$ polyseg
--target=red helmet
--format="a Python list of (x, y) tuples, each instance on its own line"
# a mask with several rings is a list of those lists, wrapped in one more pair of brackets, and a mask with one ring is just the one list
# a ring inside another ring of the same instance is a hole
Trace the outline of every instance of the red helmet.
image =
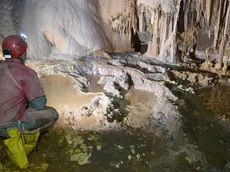
[(12, 35), (8, 36), (3, 40), (2, 45), (3, 54), (5, 57), (6, 58), (16, 58), (22, 55), (26, 52), (28, 45), (25, 40), (25, 38), (19, 35)]

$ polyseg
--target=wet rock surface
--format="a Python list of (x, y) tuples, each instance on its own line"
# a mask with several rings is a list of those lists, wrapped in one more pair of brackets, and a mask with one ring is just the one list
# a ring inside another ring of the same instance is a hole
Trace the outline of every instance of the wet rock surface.
[[(161, 128), (167, 129), (168, 136), (172, 136), (178, 132), (180, 127), (180, 114), (177, 109), (177, 106), (170, 102), (176, 103), (178, 99), (170, 90), (165, 83), (172, 83), (168, 75), (167, 68), (156, 65), (149, 64), (150, 59), (146, 59), (136, 54), (127, 55), (129, 54), (117, 54), (111, 59), (106, 59), (98, 57), (88, 57), (77, 59), (73, 59), (67, 62), (63, 61), (56, 64), (49, 63), (50, 71), (45, 68), (41, 69), (39, 64), (34, 68), (41, 75), (49, 73), (59, 73), (68, 75), (73, 77), (76, 81), (75, 87), (83, 92), (87, 92), (87, 88), (90, 84), (87, 79), (87, 75), (100, 75), (101, 77), (98, 83), (104, 85), (104, 95), (96, 97), (87, 105), (78, 111), (72, 112), (70, 116), (75, 116), (76, 113), (76, 119), (80, 116), (87, 116), (103, 114), (103, 118), (106, 116), (111, 126), (113, 122), (119, 122), (114, 126), (118, 126), (120, 125), (119, 121), (122, 121), (125, 116), (121, 114), (121, 110), (125, 95), (131, 86), (135, 89), (150, 92), (155, 94), (157, 98), (155, 105), (152, 111), (152, 115), (155, 120), (153, 120), (152, 124), (156, 123), (154, 127), (149, 127), (149, 131), (155, 132), (154, 128), (158, 128), (159, 122), (165, 125)], [(157, 62), (153, 60), (152, 64)]]
[[(208, 74), (200, 74), (201, 77), (197, 83), (192, 78), (195, 76), (190, 76), (190, 71), (183, 71), (180, 66), (174, 66), (171, 64), (163, 64), (154, 59), (145, 58), (138, 54), (113, 54), (111, 59), (106, 59), (98, 57), (93, 57), (71, 58), (67, 61), (63, 59), (58, 58), (51, 60), (28, 61), (28, 65), (38, 72), (39, 76), (42, 78), (49, 76), (58, 76), (71, 78), (72, 84), (77, 94), (93, 96), (87, 103), (78, 105), (70, 104), (59, 109), (60, 118), (53, 131), (44, 135), (40, 148), (44, 151), (50, 150), (51, 154), (47, 153), (41, 157), (38, 153), (31, 155), (31, 170), (40, 165), (44, 170), (53, 171), (63, 169), (91, 171), (93, 169), (96, 171), (148, 171), (153, 169), (156, 171), (169, 171), (173, 169), (177, 171), (205, 171), (209, 166), (210, 161), (206, 154), (201, 151), (200, 146), (188, 133), (185, 129), (187, 116), (180, 112), (187, 108), (186, 103), (183, 99), (183, 96), (190, 96), (194, 94), (193, 86), (205, 86), (208, 84), (202, 80), (208, 79)], [(89, 90), (93, 90), (91, 83), (99, 88), (98, 92), (89, 93)], [(45, 144), (50, 142), (57, 142), (56, 146), (47, 147)], [(180, 75), (188, 83), (180, 82), (177, 80)], [(40, 157), (40, 162), (34, 161), (36, 156)], [(54, 153), (54, 149), (62, 149), (62, 151)], [(104, 159), (110, 163), (103, 164)], [(61, 131), (58, 135), (57, 131)], [(190, 77), (183, 77), (187, 75)]]

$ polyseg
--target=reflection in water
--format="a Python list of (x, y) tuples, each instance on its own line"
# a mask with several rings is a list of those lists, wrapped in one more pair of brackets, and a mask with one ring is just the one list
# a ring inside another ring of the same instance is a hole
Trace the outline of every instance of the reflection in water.
[(101, 76), (97, 75), (87, 75), (88, 81), (89, 79), (90, 84), (88, 88), (88, 92), (96, 93), (99, 92), (103, 92), (103, 85), (101, 85), (97, 83), (99, 80)]
[(139, 90), (132, 88), (131, 88), (126, 95), (125, 98), (129, 101), (131, 106), (133, 106), (141, 112), (146, 111), (148, 109), (152, 111), (156, 102), (157, 97), (156, 96), (154, 93), (145, 91)]
[(187, 107), (184, 113), (185, 119), (185, 123), (184, 128), (191, 142), (194, 142), (203, 153), (207, 161), (208, 165), (210, 171), (230, 171), (229, 167), (230, 157), (230, 132), (229, 128), (230, 124), (221, 120), (223, 118), (216, 118), (221, 116), (225, 116), (229, 119), (230, 106), (229, 108), (230, 96), (230, 87), (226, 86), (220, 86), (222, 87), (208, 88), (199, 90), (196, 92), (196, 96), (187, 98)]
[(83, 105), (88, 104), (92, 98), (96, 96), (96, 95), (87, 94), (83, 94), (77, 91), (78, 90), (74, 88), (74, 81), (72, 78), (59, 75), (51, 75), (47, 76), (43, 76), (41, 79), (41, 82), (44, 88), (46, 96), (48, 101), (47, 104), (48, 106), (52, 106), (57, 109), (62, 111), (64, 107), (68, 105), (70, 107), (79, 107)]
[(150, 129), (148, 128), (152, 125), (152, 121), (154, 120), (153, 111), (154, 113), (154, 105), (155, 107), (157, 97), (156, 96), (154, 93), (140, 90), (134, 89), (133, 87), (126, 93), (125, 98), (128, 102), (129, 105), (125, 109), (129, 112), (125, 122), (128, 126), (140, 128), (145, 128), (148, 130)]
[[(198, 95), (196, 99), (195, 100), (202, 103), (207, 109), (212, 111), (218, 115), (225, 116), (223, 117), (230, 118), (230, 87), (228, 86), (217, 86), (219, 87), (215, 87), (206, 89), (199, 90), (197, 93)], [(199, 99), (201, 100), (196, 100)]]

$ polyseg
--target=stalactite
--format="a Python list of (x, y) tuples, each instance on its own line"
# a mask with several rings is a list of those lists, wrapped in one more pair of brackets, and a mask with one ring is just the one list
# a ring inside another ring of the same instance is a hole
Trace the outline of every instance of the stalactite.
[(154, 10), (150, 10), (151, 19), (150, 22), (152, 26), (151, 27), (153, 33), (154, 30), (154, 25), (155, 15), (155, 11)]
[(173, 30), (173, 26), (172, 15), (170, 15), (169, 18), (169, 25), (168, 30), (169, 28), (168, 33), (168, 37), (169, 35)]
[[(186, 30), (188, 26), (188, 14), (189, 10), (190, 6), (189, 8), (189, 4), (190, 3), (186, 4), (184, 11), (184, 29)], [(187, 7), (186, 8), (186, 6), (187, 6)]]
[(206, 0), (206, 15), (208, 28), (210, 28), (210, 24), (211, 12), (211, 8), (212, 0)]
[(153, 51), (153, 56), (158, 56), (159, 52), (159, 43), (158, 39), (160, 39), (160, 33), (159, 29), (161, 20), (160, 11), (161, 10), (157, 9), (155, 14), (156, 14), (155, 22), (154, 27), (154, 32), (152, 40), (153, 45), (152, 48), (153, 48), (152, 53)]
[(159, 22), (159, 26), (160, 34), (159, 32), (160, 38), (163, 40), (161, 41), (165, 41), (165, 34), (164, 25), (165, 19), (165, 15), (163, 14), (160, 18)]
[(144, 16), (143, 15), (144, 11), (144, 7), (141, 3), (139, 6), (139, 32), (142, 32), (143, 30), (143, 20)]
[(166, 14), (165, 25), (166, 29), (165, 27), (166, 30), (165, 33), (166, 31), (165, 40), (169, 38), (168, 37), (169, 33), (171, 33), (170, 28), (169, 30), (170, 26), (169, 23), (170, 25), (170, 15), (168, 14)]
[(223, 34), (226, 39), (226, 37), (228, 26), (229, 20), (230, 6), (230, 1), (228, 0), (228, 2), (226, 6), (227, 6), (227, 12), (226, 17), (224, 30), (224, 34)]
[(211, 21), (213, 13), (212, 14), (213, 10), (213, 7), (212, 9), (213, 5), (213, 0), (206, 0), (206, 18), (208, 19), (206, 19), (208, 30), (208, 36), (210, 40), (211, 36)]
[(127, 34), (131, 34), (131, 30), (132, 28), (136, 28), (137, 21), (136, 20), (136, 12), (134, 6), (135, 5), (137, 5), (132, 1), (125, 1), (125, 6), (128, 8), (124, 10), (124, 12), (119, 13), (115, 16), (112, 16), (110, 21), (109, 22), (111, 25), (114, 32), (117, 32), (124, 35)]
[[(151, 29), (147, 30), (153, 33), (151, 45), (151, 51), (148, 51), (154, 54), (158, 54), (152, 52), (157, 52), (157, 39), (160, 38), (159, 48), (160, 56), (158, 57), (164, 57), (161, 59), (168, 61), (175, 61), (175, 56), (176, 48), (175, 50), (176, 42), (177, 20), (178, 20), (179, 10), (183, 10), (181, 20), (180, 22), (184, 24), (184, 29), (182, 26), (181, 28), (191, 32), (190, 27), (194, 27), (197, 31), (202, 37), (197, 39), (198, 43), (197, 44), (202, 46), (197, 46), (199, 51), (205, 50), (209, 46), (210, 46), (210, 53), (216, 52), (218, 46), (219, 50), (223, 50), (223, 46), (226, 42), (221, 39), (230, 33), (230, 28), (226, 29), (226, 25), (229, 25), (229, 23), (222, 23), (227, 21), (227, 9), (229, 4), (228, 0), (178, 0), (174, 0), (176, 7), (177, 11), (167, 14), (162, 10), (162, 4), (158, 7), (151, 5), (150, 1), (154, 3), (157, 1), (149, 0), (142, 0), (143, 6), (146, 8), (145, 11), (150, 14), (151, 18), (149, 23), (151, 23), (151, 27), (148, 26), (146, 27)], [(141, 26), (139, 26), (139, 30), (147, 31)], [(183, 7), (177, 6), (183, 1)], [(139, 16), (143, 16), (143, 13), (139, 13)], [(164, 0), (161, 0), (161, 4), (165, 2)], [(147, 19), (138, 19), (144, 21)], [(207, 40), (209, 42), (203, 42)], [(210, 43), (212, 45), (206, 45)], [(147, 5), (143, 4), (146, 2)], [(230, 45), (229, 43), (225, 45)], [(213, 46), (215, 50), (211, 47)], [(171, 56), (171, 58), (167, 57)]]
[(174, 19), (173, 30), (171, 34), (172, 38), (171, 36), (172, 41), (171, 39), (170, 55), (171, 59), (170, 61), (176, 63), (176, 55), (177, 47), (176, 38), (177, 26), (179, 15), (181, 0), (177, 0), (176, 11), (174, 15)]
[(218, 7), (218, 11), (215, 27), (214, 37), (214, 41), (213, 44), (215, 50), (217, 48), (217, 44), (219, 36), (219, 32), (221, 19), (221, 11), (222, 7), (221, 7), (223, 0), (220, 0), (220, 3), (218, 5), (219, 9)]
[(196, 23), (200, 22), (201, 11), (201, 7), (200, 2), (202, 1), (198, 0), (197, 4), (196, 2), (196, 7), (195, 7), (197, 12)]
[(172, 31), (172, 21), (169, 14), (164, 14), (164, 18), (162, 20), (162, 25), (160, 29), (161, 33), (159, 34), (161, 35), (160, 38), (160, 44), (159, 42), (160, 49), (163, 49), (164, 45), (164, 44), (167, 40), (169, 37), (169, 35)]

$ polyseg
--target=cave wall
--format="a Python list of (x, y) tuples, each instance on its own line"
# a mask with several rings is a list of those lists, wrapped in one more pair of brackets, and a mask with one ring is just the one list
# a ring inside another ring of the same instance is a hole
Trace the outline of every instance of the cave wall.
[(194, 40), (197, 44), (197, 50), (205, 51), (208, 47), (212, 51), (218, 52), (221, 46), (221, 41), (227, 41), (225, 45), (226, 50), (230, 48), (228, 39), (224, 40), (223, 39), (227, 38), (230, 33), (230, 30), (229, 1), (227, 0), (182, 0), (181, 5), (181, 11), (178, 29), (179, 33), (187, 32), (187, 36), (189, 40), (193, 35)]
[(151, 57), (157, 57), (160, 61), (177, 62), (177, 58), (176, 53), (178, 48), (178, 44), (190, 44), (197, 43), (197, 50), (204, 50), (208, 47), (218, 50), (222, 42), (226, 42), (225, 47), (227, 50), (230, 46), (228, 39), (224, 39), (229, 35), (229, 4), (228, 0), (153, 0), (80, 0), (68, 0), (64, 1), (60, 0), (41, 0), (37, 1), (33, 0), (0, 0), (0, 31), (1, 37), (16, 33), (25, 33), (28, 37), (29, 48), (28, 55), (35, 58), (47, 56), (52, 53), (71, 54), (82, 56), (87, 55), (95, 51), (118, 52), (133, 51), (131, 44), (131, 40), (134, 33), (136, 33), (142, 43), (148, 45), (148, 49), (145, 55)]
[(158, 0), (153, 1), (149, 0), (137, 0), (138, 16), (139, 22), (138, 31), (141, 38), (147, 33), (152, 33), (151, 38), (153, 39), (148, 42), (148, 50), (146, 55), (156, 57), (163, 61), (176, 62), (178, 61), (177, 50), (185, 51), (189, 52), (195, 50), (206, 51), (207, 49), (212, 53), (220, 53), (224, 50), (224, 54), (230, 55), (229, 51), (230, 45), (228, 37), (230, 32), (229, 21), (230, 20), (229, 13), (229, 0), (166, 0), (168, 1)]
[(37, 1), (31, 0), (26, 0), (23, 20), (22, 25), (22, 31), (28, 35), (28, 41), (30, 45), (33, 45), (29, 51), (31, 55), (42, 56), (47, 55), (52, 52), (67, 54), (75, 54), (81, 56), (87, 55), (93, 52), (101, 49), (106, 50), (111, 48), (108, 38), (104, 34), (103, 30), (101, 29), (101, 25), (100, 21), (97, 16), (98, 10), (97, 12), (96, 3), (94, 0), (70, 0), (66, 1), (60, 0), (49, 0), (51, 1), (41, 0)]
[(27, 35), (29, 44), (28, 53), (29, 57), (41, 57), (46, 56), (52, 53), (75, 54), (81, 56), (86, 55), (98, 50), (103, 50), (112, 51), (112, 46), (101, 27), (101, 22), (97, 14), (101, 12), (97, 8), (97, 1), (91, 0), (70, 0), (66, 1), (60, 0), (41, 0), (37, 1), (31, 0), (24, 0), (20, 1), (16, 0), (0, 0), (0, 12), (3, 17), (0, 18), (0, 34), (6, 36), (10, 34), (20, 33), (24, 33)]
[(88, 55), (96, 51), (116, 52), (133, 51), (131, 44), (131, 29), (135, 29), (136, 26), (135, 1), (127, 0), (108, 1), (106, 0), (69, 0), (65, 1), (61, 0), (41, 0), (37, 1), (31, 0), (0, 0), (0, 14), (5, 17), (0, 18), (0, 33), (4, 36), (11, 34), (25, 33), (28, 38), (27, 40), (29, 44), (28, 53), (29, 56), (34, 58), (47, 56), (52, 53), (73, 54), (81, 56)]
[(100, 18), (102, 22), (102, 26), (104, 30), (106, 35), (109, 39), (112, 44), (113, 50), (113, 52), (118, 52), (133, 51), (133, 49), (131, 45), (131, 40), (132, 34), (131, 29), (136, 30), (137, 26), (136, 5), (135, 1), (133, 0), (98, 0), (99, 4)]

